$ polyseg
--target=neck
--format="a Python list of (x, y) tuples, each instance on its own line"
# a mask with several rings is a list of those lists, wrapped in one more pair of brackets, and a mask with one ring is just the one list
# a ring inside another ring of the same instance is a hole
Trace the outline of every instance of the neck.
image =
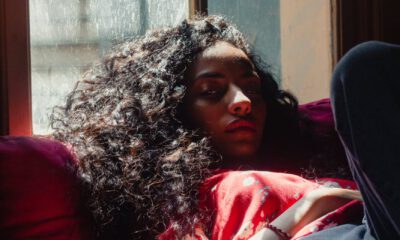
[(221, 166), (221, 168), (225, 169), (240, 170), (259, 170), (266, 169), (266, 164), (263, 160), (259, 154), (255, 155), (243, 156), (223, 156)]

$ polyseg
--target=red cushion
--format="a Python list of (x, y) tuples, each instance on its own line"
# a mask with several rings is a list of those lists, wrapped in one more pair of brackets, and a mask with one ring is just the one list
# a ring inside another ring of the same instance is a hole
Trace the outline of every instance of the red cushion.
[(320, 100), (301, 105), (299, 105), (299, 110), (300, 114), (304, 115), (313, 123), (315, 134), (319, 135), (323, 135), (327, 134), (332, 135), (332, 134), (336, 135), (335, 130), (334, 123), (334, 119), (331, 105), (330, 103), (330, 99), (322, 99)]
[(91, 226), (86, 209), (82, 207), (81, 190), (75, 174), (75, 165), (70, 153), (62, 144), (46, 139), (23, 137), (0, 137), (0, 239), (91, 239), (93, 235)]
[[(325, 177), (350, 178), (346, 156), (344, 150), (334, 126), (334, 120), (331, 105), (329, 99), (322, 99), (310, 103), (299, 105), (298, 112), (300, 116), (299, 122), (300, 126), (300, 133), (295, 131), (282, 134), (280, 139), (272, 139), (271, 145), (263, 148), (268, 167), (264, 170), (289, 172), (302, 175), (306, 174), (307, 177), (313, 177), (315, 174), (320, 177)], [(315, 172), (313, 168), (319, 168)]]

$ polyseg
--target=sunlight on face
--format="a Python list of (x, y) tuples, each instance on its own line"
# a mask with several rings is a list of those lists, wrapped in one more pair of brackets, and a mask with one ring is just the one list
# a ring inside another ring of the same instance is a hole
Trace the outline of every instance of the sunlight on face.
[(196, 59), (189, 68), (186, 74), (188, 81), (188, 90), (184, 102), (186, 116), (186, 120), (192, 122), (192, 126), (200, 129), (211, 137), (212, 142), (216, 148), (224, 158), (244, 158), (254, 156), (258, 151), (262, 139), (266, 114), (266, 104), (263, 98), (261, 90), (261, 81), (252, 62), (243, 51), (226, 42), (217, 42), (216, 44), (208, 48), (198, 55)]

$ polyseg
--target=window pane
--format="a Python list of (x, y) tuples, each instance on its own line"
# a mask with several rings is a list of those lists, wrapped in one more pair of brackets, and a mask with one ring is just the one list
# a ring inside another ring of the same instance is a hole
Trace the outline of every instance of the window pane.
[(70, 0), (66, 1), (58, 0), (30, 0), (30, 23), (31, 57), (32, 104), (33, 124), (33, 134), (46, 134), (50, 132), (48, 117), (53, 106), (61, 104), (65, 101), (66, 94), (70, 92), (75, 82), (91, 63), (103, 55), (112, 45), (129, 38), (144, 34), (147, 29), (167, 25), (176, 24), (187, 17), (188, 10), (187, 1), (177, 0)]
[(208, 0), (208, 10), (209, 14), (219, 14), (225, 16), (237, 26), (248, 38), (250, 42), (254, 47), (257, 54), (269, 64), (274, 69), (272, 69), (278, 80), (280, 79), (281, 73), (280, 67), (281, 65), (281, 57), (280, 52), (281, 46), (280, 35), (280, 0), (253, 0), (249, 1), (235, 0)]
[(237, 0), (208, 0), (208, 14), (220, 14), (225, 16), (239, 27), (246, 35), (255, 48), (256, 53), (270, 65), (279, 83), (284, 89), (288, 89), (296, 95), (301, 103), (329, 97), (329, 86), (333, 65), (332, 13), (334, 12), (330, 0), (253, 0), (249, 1)]

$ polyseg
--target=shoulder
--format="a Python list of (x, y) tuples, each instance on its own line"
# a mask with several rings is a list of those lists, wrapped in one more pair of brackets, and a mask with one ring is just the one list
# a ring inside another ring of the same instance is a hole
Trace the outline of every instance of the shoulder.
[(263, 188), (268, 187), (273, 192), (280, 192), (282, 198), (286, 194), (290, 195), (292, 192), (301, 191), (307, 191), (318, 186), (313, 182), (305, 179), (297, 175), (285, 173), (266, 171), (228, 171), (217, 174), (206, 180), (204, 186), (206, 186), (205, 190), (211, 191), (212, 194), (218, 194), (241, 195), (252, 192), (256, 192)]

